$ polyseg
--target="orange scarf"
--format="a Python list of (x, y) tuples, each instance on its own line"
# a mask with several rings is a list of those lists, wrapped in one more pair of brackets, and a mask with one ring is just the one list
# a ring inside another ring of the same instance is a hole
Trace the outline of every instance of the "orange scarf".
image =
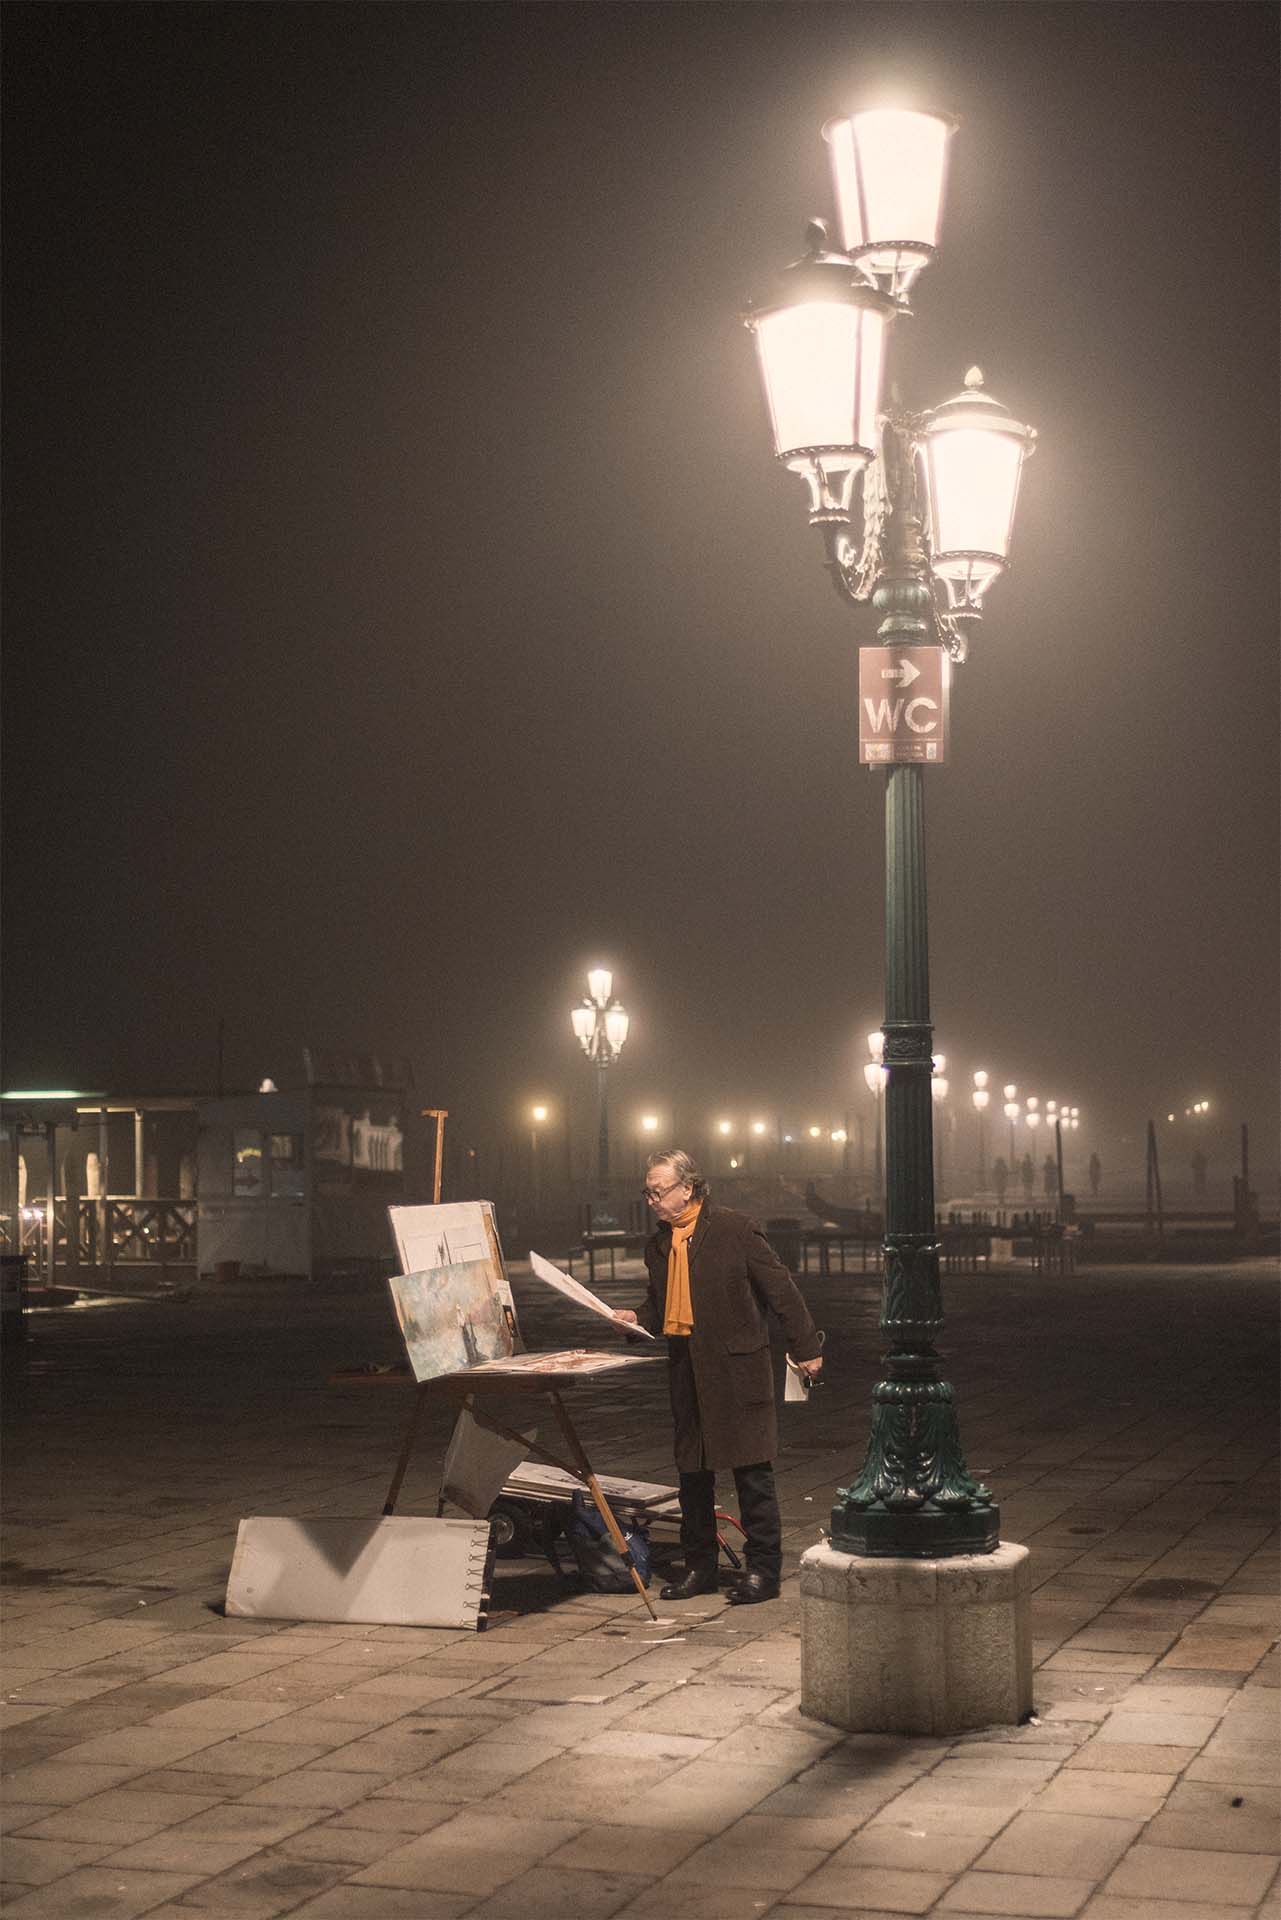
[(664, 1325), (664, 1335), (688, 1336), (692, 1332), (693, 1322), (688, 1253), (688, 1243), (696, 1227), (701, 1209), (701, 1201), (691, 1201), (690, 1205), (672, 1224), (668, 1265)]

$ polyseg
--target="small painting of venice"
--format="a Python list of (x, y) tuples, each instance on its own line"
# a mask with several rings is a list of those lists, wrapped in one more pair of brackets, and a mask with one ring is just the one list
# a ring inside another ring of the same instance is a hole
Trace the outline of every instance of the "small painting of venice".
[(415, 1379), (420, 1382), (512, 1356), (519, 1344), (511, 1296), (502, 1282), (496, 1283), (492, 1262), (480, 1259), (389, 1278), (393, 1304)]

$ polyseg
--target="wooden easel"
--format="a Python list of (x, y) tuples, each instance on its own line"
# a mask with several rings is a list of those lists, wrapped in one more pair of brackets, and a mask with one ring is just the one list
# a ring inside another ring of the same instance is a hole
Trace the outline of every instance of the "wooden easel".
[(383, 1509), (384, 1516), (393, 1514), (407, 1468), (418, 1436), (429, 1393), (434, 1390), (458, 1400), (535, 1392), (548, 1398), (571, 1459), (560, 1457), (485, 1413), (485, 1424), (496, 1432), (525, 1447), (527, 1454), (569, 1473), (589, 1491), (610, 1536), (652, 1620), (658, 1619), (643, 1581), (637, 1571), (616, 1518), (573, 1425), (558, 1388), (567, 1376), (561, 1373), (488, 1374), (478, 1371), (443, 1376), (417, 1385), (410, 1420)]

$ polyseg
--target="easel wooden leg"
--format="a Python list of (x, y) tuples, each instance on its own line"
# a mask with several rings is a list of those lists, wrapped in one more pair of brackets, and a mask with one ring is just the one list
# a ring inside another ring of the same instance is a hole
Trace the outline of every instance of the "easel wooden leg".
[(411, 1455), (417, 1439), (425, 1404), (425, 1394), (423, 1385), (419, 1385), (416, 1390), (409, 1425), (383, 1508), (383, 1515), (388, 1516), (393, 1514)]
[(558, 1393), (551, 1391), (549, 1395), (562, 1434), (616, 1548), (628, 1569), (634, 1586), (654, 1621), (657, 1617), (644, 1583), (636, 1569), (620, 1527), (594, 1473)]

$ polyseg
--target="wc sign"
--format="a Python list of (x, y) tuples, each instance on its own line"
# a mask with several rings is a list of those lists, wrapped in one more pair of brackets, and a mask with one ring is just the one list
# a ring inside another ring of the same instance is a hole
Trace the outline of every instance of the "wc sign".
[(942, 763), (945, 758), (951, 659), (937, 644), (900, 647), (861, 647), (859, 654), (859, 759), (862, 764)]

